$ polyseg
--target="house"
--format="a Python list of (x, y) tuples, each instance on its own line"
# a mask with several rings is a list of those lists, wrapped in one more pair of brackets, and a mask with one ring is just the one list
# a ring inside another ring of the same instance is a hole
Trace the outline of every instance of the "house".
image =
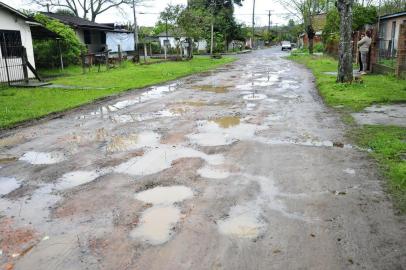
[(89, 53), (96, 53), (108, 49), (114, 52), (118, 52), (118, 45), (120, 45), (122, 51), (134, 51), (134, 37), (133, 33), (122, 29), (115, 29), (113, 24), (102, 24), (94, 22), (78, 17), (71, 15), (47, 12), (42, 13), (49, 17), (57, 20), (71, 27), (75, 32), (79, 40), (86, 45)]
[(380, 17), (379, 22), (379, 46), (380, 50), (384, 50), (390, 52), (390, 54), (395, 55), (397, 50), (400, 26), (402, 23), (406, 23), (406, 11), (402, 11), (404, 12), (400, 12), (383, 16)]
[[(35, 67), (31, 32), (30, 25), (37, 24), (28, 17), (28, 16), (9, 6), (1, 2), (0, 3), (0, 83), (5, 82), (18, 81), (24, 79), (22, 56), (22, 48), (25, 48), (28, 61), (32, 67)], [(28, 70), (28, 77), (30, 78), (34, 77), (34, 74)]]
[[(324, 13), (316, 15), (313, 18), (313, 30), (315, 31), (315, 35), (313, 39), (313, 44), (321, 43), (322, 41), (322, 31), (326, 24), (326, 15), (327, 14)], [(298, 42), (298, 47), (307, 47), (308, 45), (308, 38), (307, 33), (303, 32), (299, 37)]]
[[(171, 31), (167, 32), (169, 33), (163, 32), (157, 35), (160, 45), (162, 48), (166, 45), (170, 48), (175, 48), (178, 46), (179, 42), (183, 43), (186, 41), (186, 37), (180, 36), (182, 37), (178, 37), (170, 32)], [(208, 44), (206, 40), (205, 39), (201, 39), (199, 40), (194, 42), (194, 47), (200, 52), (206, 52)]]

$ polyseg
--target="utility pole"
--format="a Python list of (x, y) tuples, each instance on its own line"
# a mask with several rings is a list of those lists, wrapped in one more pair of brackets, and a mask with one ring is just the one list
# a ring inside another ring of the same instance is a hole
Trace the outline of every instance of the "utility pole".
[(133, 28), (134, 34), (134, 45), (135, 57), (137, 58), (136, 61), (137, 63), (139, 60), (138, 43), (138, 29), (136, 16), (135, 1), (136, 0), (132, 0), (133, 8), (134, 26), (134, 30)]
[(164, 42), (164, 59), (167, 59), (167, 53), (168, 37), (168, 19), (166, 16), (165, 21), (165, 26), (166, 36)]
[(210, 5), (211, 5), (212, 16), (211, 21), (211, 34), (210, 51), (210, 55), (213, 56), (214, 42), (214, 9), (215, 9), (213, 5), (214, 5), (214, 0), (212, 0)]
[(271, 10), (268, 10), (268, 33), (270, 33), (271, 25)]
[(254, 43), (255, 29), (255, 2), (257, 1), (253, 0), (253, 5), (252, 20), (252, 34), (251, 45), (251, 49), (255, 48), (254, 47)]

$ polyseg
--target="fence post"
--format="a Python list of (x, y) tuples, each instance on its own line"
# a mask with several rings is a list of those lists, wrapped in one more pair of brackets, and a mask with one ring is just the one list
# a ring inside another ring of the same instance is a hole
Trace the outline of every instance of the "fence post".
[(85, 58), (85, 54), (83, 50), (81, 53), (82, 70), (82, 73), (84, 74), (86, 73), (85, 60), (86, 62)]
[(119, 63), (121, 66), (122, 57), (122, 53), (120, 44), (116, 45), (118, 46), (118, 51)]
[(379, 48), (380, 40), (379, 34), (376, 30), (376, 28), (375, 27), (372, 31), (372, 36), (371, 40), (372, 40), (371, 44), (370, 61), (370, 70), (373, 74), (374, 70), (375, 72), (374, 67), (377, 62), (377, 56)]
[(21, 47), (22, 51), (22, 55), (21, 59), (22, 57), (23, 74), (25, 83), (29, 83), (28, 73), (27, 64), (28, 58), (27, 60), (27, 55), (26, 48), (23, 46)]
[(143, 43), (144, 55), (144, 62), (146, 63), (147, 62), (146, 57), (147, 59), (147, 46), (146, 48), (147, 44), (145, 43)]
[(109, 68), (109, 51), (107, 50), (105, 54), (106, 69), (108, 70)]
[(397, 60), (395, 72), (396, 72), (396, 76), (399, 78), (403, 76), (404, 76), (403, 72), (406, 72), (406, 23), (404, 23), (400, 25), (398, 40), (397, 49)]

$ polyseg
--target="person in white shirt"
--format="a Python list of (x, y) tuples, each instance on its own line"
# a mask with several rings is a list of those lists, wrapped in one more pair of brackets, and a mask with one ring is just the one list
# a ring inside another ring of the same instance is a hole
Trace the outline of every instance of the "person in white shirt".
[(357, 44), (359, 51), (361, 55), (362, 69), (361, 74), (366, 74), (367, 67), (367, 57), (372, 40), (371, 39), (371, 31), (367, 29), (366, 34)]

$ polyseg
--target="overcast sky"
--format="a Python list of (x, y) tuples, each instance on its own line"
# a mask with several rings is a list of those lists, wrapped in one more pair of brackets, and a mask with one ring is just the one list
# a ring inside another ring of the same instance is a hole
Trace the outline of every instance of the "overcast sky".
[[(272, 25), (278, 24), (279, 25), (287, 23), (288, 19), (286, 16), (286, 10), (275, 0), (256, 0), (256, 6), (255, 13), (256, 11), (255, 22), (257, 26), (263, 26), (268, 25), (268, 10), (271, 10), (271, 21)], [(145, 7), (138, 7), (138, 12), (151, 13), (157, 13), (155, 14), (138, 14), (137, 16), (138, 24), (145, 26), (154, 26), (157, 20), (158, 20), (159, 14), (167, 4), (186, 4), (187, 0), (148, 0)], [(133, 22), (131, 8), (126, 7), (124, 11), (115, 10), (111, 10), (98, 16), (95, 21), (102, 23), (124, 23), (129, 21)], [(253, 0), (245, 0), (243, 6), (234, 8), (237, 20), (246, 24), (247, 25), (252, 25), (252, 18)], [(29, 0), (0, 0), (1, 1), (17, 9), (29, 9), (38, 10), (38, 7), (27, 5)]]

